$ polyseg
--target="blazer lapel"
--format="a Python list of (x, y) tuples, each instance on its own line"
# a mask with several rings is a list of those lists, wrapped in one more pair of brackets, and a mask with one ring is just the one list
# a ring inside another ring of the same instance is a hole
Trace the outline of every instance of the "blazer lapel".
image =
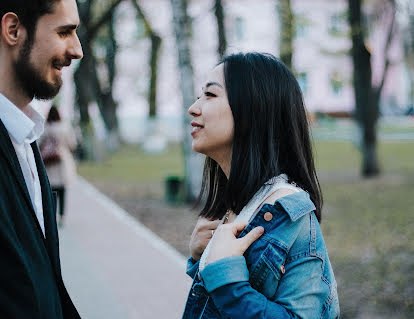
[(58, 240), (57, 235), (56, 219), (53, 207), (53, 201), (51, 192), (45, 168), (35, 141), (31, 145), (33, 150), (41, 186), (45, 232), (45, 236), (44, 237), (38, 221), (26, 184), (15, 150), (7, 130), (0, 119), (0, 155), (10, 167), (13, 175), (14, 175), (21, 191), (22, 196), (27, 203), (34, 222), (38, 230), (38, 233), (45, 247), (54, 268), (57, 273), (60, 273)]
[(8, 162), (21, 190), (23, 196), (30, 206), (33, 207), (23, 174), (20, 165), (19, 161), (7, 130), (0, 119), (0, 152), (4, 154), (4, 159)]
[(55, 205), (56, 203), (53, 198), (46, 170), (43, 162), (36, 141), (31, 144), (33, 151), (37, 168), (42, 194), (43, 211), (45, 231), (46, 241), (45, 241), (49, 256), (56, 272), (59, 276), (60, 272), (59, 251), (58, 232), (57, 230)]

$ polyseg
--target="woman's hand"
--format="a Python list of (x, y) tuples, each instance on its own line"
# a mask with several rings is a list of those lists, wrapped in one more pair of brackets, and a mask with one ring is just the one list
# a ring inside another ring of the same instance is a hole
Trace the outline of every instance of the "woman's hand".
[(215, 230), (218, 226), (221, 220), (212, 220), (202, 217), (201, 216), (198, 220), (196, 225), (191, 236), (189, 247), (191, 256), (195, 261), (199, 260), (208, 243), (211, 239)]
[(253, 229), (247, 234), (242, 238), (237, 238), (238, 234), (247, 226), (248, 222), (235, 222), (232, 223), (221, 225), (217, 229), (215, 233), (214, 239), (210, 246), (210, 249), (208, 257), (206, 261), (206, 265), (214, 262), (223, 258), (235, 256), (242, 256), (252, 243), (258, 239), (262, 235), (264, 231), (263, 227), (260, 226)]

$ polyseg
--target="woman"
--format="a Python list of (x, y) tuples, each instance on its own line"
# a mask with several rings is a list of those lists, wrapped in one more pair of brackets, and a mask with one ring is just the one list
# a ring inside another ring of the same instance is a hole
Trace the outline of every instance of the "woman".
[(189, 112), (194, 118), (192, 122), (193, 150), (207, 155), (200, 198), (205, 203), (190, 242), (191, 255), (187, 272), (194, 280), (188, 298), (183, 318), (333, 318), (339, 317), (339, 307), (335, 280), (319, 224), (321, 219), (322, 197), (314, 166), (306, 114), (300, 89), (293, 75), (283, 64), (270, 54), (249, 53), (227, 56), (210, 74), (204, 87), (202, 96), (190, 107)]
[(67, 187), (76, 175), (76, 166), (71, 151), (75, 149), (76, 145), (76, 138), (70, 126), (60, 120), (61, 118), (57, 108), (53, 105), (49, 111), (44, 132), (40, 140), (39, 147), (45, 165), (52, 190), (56, 192), (59, 205), (59, 226), (63, 226), (63, 220), (65, 209), (65, 199)]

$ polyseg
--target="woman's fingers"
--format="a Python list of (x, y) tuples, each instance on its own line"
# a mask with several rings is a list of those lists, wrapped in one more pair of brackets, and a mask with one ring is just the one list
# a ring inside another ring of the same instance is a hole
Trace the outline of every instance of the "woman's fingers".
[(257, 227), (256, 227), (243, 237), (238, 239), (240, 242), (243, 253), (249, 248), (251, 244), (253, 244), (256, 240), (262, 236), (264, 232), (264, 228), (261, 226)]
[(219, 225), (221, 221), (222, 220), (217, 220), (219, 219), (212, 221), (210, 221), (210, 223), (208, 225), (209, 228), (207, 229), (214, 230), (219, 226)]
[(206, 247), (208, 243), (211, 239), (215, 230), (218, 226), (221, 220), (212, 220), (202, 217), (200, 217), (197, 222), (192, 234), (189, 245), (190, 253), (194, 260), (198, 260)]
[(211, 230), (211, 229), (213, 230), (217, 228), (220, 222), (220, 220), (212, 220), (202, 217), (200, 217), (197, 223), (197, 227), (200, 231), (208, 229)]
[(234, 235), (236, 236), (247, 226), (248, 222), (234, 222), (230, 224), (227, 225), (232, 228), (233, 232)]
[(236, 222), (230, 224), (220, 225), (217, 230), (217, 233), (210, 249), (210, 252), (208, 257), (207, 264), (214, 262), (223, 258), (234, 256), (240, 256), (244, 254), (244, 253), (254, 241), (256, 241), (264, 232), (264, 228), (260, 226), (253, 229), (245, 236), (241, 238), (237, 238), (237, 233), (241, 232), (247, 224), (246, 222)]

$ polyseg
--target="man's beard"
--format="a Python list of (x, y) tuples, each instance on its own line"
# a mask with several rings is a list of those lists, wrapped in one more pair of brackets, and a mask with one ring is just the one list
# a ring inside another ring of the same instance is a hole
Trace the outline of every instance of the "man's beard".
[[(27, 39), (19, 53), (18, 60), (14, 64), (14, 70), (17, 80), (25, 94), (31, 99), (35, 98), (45, 100), (51, 99), (55, 97), (58, 93), (62, 85), (62, 80), (60, 77), (56, 77), (56, 83), (51, 83), (47, 82), (33, 65), (30, 61), (30, 53), (34, 42)], [(56, 60), (53, 62), (57, 64)]]

